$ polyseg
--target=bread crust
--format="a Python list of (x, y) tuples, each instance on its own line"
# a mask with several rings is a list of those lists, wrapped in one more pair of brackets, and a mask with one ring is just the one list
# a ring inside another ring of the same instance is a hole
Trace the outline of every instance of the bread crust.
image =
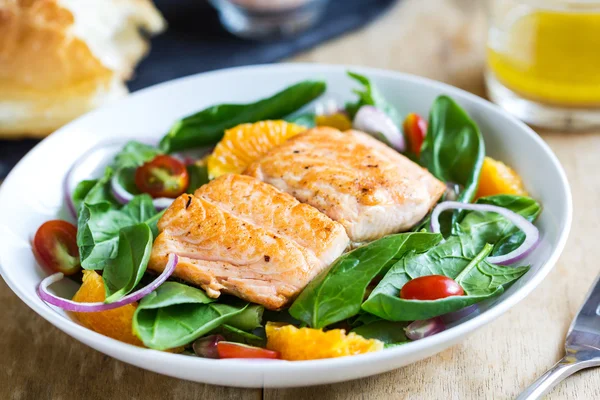
[[(142, 28), (154, 34), (164, 28), (164, 22), (149, 0), (96, 0), (112, 3), (123, 10), (123, 26), (114, 28), (127, 33), (127, 43), (105, 41), (92, 43), (90, 38), (82, 38), (77, 32), (85, 29), (82, 15), (69, 9), (70, 0), (0, 0), (0, 138), (43, 137), (81, 114), (128, 93), (123, 81), (132, 75), (134, 67), (148, 49), (147, 39), (137, 31)], [(107, 49), (118, 62), (111, 65), (103, 60), (102, 54), (93, 51), (94, 47)], [(87, 7), (94, 7), (94, 1), (86, 0)], [(94, 19), (93, 11), (87, 14)]]

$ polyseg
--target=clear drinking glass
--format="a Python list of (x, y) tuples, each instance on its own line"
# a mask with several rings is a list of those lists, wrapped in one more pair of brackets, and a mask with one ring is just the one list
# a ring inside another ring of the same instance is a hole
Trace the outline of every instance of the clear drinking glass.
[(264, 40), (269, 39), (275, 39), (294, 35), (306, 30), (314, 25), (323, 13), (328, 0), (210, 0), (214, 7), (218, 10), (223, 26), (232, 33), (243, 38)]
[(490, 99), (525, 122), (541, 127), (557, 129), (587, 129), (600, 126), (600, 0), (489, 0), (489, 28), (487, 46), (486, 83)]

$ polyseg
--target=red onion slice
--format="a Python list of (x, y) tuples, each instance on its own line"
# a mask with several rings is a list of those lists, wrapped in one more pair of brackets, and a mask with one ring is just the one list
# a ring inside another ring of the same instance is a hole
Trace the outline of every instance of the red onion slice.
[(59, 297), (49, 292), (48, 288), (50, 285), (63, 279), (64, 277), (63, 273), (56, 273), (45, 278), (39, 285), (37, 291), (40, 298), (44, 301), (67, 311), (80, 312), (96, 312), (105, 311), (117, 308), (136, 302), (155, 290), (167, 280), (174, 271), (178, 261), (178, 256), (172, 252), (169, 256), (168, 261), (163, 271), (153, 282), (141, 289), (128, 295), (113, 303), (96, 302), (84, 303), (77, 302)]
[(353, 126), (355, 129), (366, 132), (383, 141), (398, 151), (401, 152), (405, 151), (406, 146), (403, 134), (386, 113), (373, 106), (365, 105), (360, 108), (354, 117)]
[[(114, 197), (122, 204), (126, 204), (132, 200), (134, 195), (127, 191), (118, 181), (118, 177), (115, 173), (111, 179), (111, 190)], [(152, 200), (155, 208), (159, 211), (168, 208), (172, 204), (175, 199), (171, 198), (155, 198)]]
[(525, 233), (525, 240), (518, 248), (504, 255), (491, 257), (487, 257), (486, 261), (493, 264), (504, 265), (512, 264), (526, 257), (539, 243), (540, 233), (536, 226), (522, 216), (512, 211), (502, 207), (486, 204), (473, 204), (450, 201), (446, 201), (438, 204), (434, 209), (431, 215), (431, 230), (435, 233), (440, 233), (440, 228), (439, 217), (442, 212), (449, 210), (466, 210), (498, 213), (512, 222), (518, 228)]
[(404, 329), (407, 337), (412, 340), (417, 340), (422, 339), (443, 331), (446, 329), (446, 326), (440, 317), (435, 317), (430, 319), (424, 320), (418, 320), (411, 323)]

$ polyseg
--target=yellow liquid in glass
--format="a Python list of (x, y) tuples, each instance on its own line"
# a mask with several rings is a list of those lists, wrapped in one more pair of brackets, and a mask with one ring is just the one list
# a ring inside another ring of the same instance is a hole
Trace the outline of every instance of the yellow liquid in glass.
[(503, 85), (524, 97), (541, 102), (567, 106), (600, 107), (600, 13), (580, 12), (564, 12), (549, 10), (540, 10), (517, 17), (506, 32), (496, 29), (490, 33), (487, 57), (489, 68)]

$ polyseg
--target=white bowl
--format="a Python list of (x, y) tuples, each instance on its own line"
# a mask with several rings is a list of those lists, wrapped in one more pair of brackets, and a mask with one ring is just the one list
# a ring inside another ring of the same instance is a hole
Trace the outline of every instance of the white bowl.
[(63, 200), (62, 182), (69, 168), (79, 155), (101, 142), (127, 137), (140, 137), (157, 141), (177, 119), (213, 104), (225, 102), (246, 102), (267, 96), (299, 80), (315, 78), (326, 79), (328, 86), (327, 96), (341, 101), (351, 99), (354, 82), (347, 77), (345, 66), (286, 64), (229, 69), (180, 79), (143, 90), (113, 105), (95, 111), (69, 124), (35, 147), (12, 171), (0, 188), (0, 272), (13, 291), (32, 309), (67, 334), (101, 352), (139, 367), (187, 380), (222, 385), (246, 387), (282, 387), (324, 384), (364, 377), (395, 369), (433, 355), (462, 340), (476, 329), (492, 321), (527, 296), (544, 278), (556, 262), (566, 242), (572, 220), (572, 202), (569, 186), (563, 170), (553, 152), (530, 128), (483, 99), (448, 85), (422, 78), (398, 73), (357, 67), (352, 69), (368, 76), (380, 87), (385, 97), (404, 114), (413, 111), (426, 116), (434, 99), (441, 94), (451, 95), (478, 122), (484, 136), (488, 155), (505, 161), (519, 172), (532, 196), (540, 200), (543, 205), (543, 212), (537, 223), (542, 233), (542, 243), (528, 259), (532, 266), (531, 270), (498, 298), (482, 306), (480, 315), (471, 315), (459, 324), (432, 337), (380, 352), (350, 357), (298, 362), (249, 360), (211, 360), (144, 349), (122, 343), (86, 329), (74, 321), (65, 313), (42, 302), (36, 294), (36, 286), (46, 274), (36, 263), (31, 253), (30, 242), (41, 222), (58, 217), (68, 218)]

